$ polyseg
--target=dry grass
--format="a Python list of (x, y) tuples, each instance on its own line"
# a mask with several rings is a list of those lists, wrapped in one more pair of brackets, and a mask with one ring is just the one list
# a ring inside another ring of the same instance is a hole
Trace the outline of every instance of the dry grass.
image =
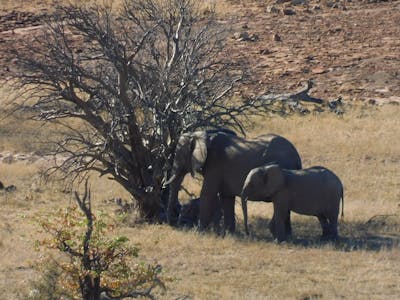
[[(242, 228), (240, 203), (236, 205), (239, 232), (235, 235), (222, 238), (209, 234), (199, 234), (193, 231), (176, 230), (164, 225), (137, 225), (133, 228), (121, 223), (119, 230), (140, 246), (142, 259), (161, 263), (168, 275), (175, 277), (174, 281), (168, 284), (168, 291), (160, 299), (396, 299), (400, 297), (400, 127), (400, 106), (387, 106), (379, 108), (358, 108), (340, 117), (330, 114), (311, 115), (306, 117), (274, 118), (254, 117), (255, 125), (249, 132), (249, 137), (269, 132), (281, 134), (293, 142), (302, 156), (304, 167), (315, 165), (325, 165), (339, 175), (345, 186), (345, 220), (340, 222), (339, 231), (342, 238), (337, 244), (321, 244), (318, 240), (320, 230), (317, 219), (293, 214), (292, 222), (295, 238), (292, 242), (278, 245), (273, 243), (267, 224), (272, 215), (272, 205), (264, 203), (249, 203), (249, 220), (251, 237), (244, 237)], [(23, 162), (9, 164), (0, 163), (0, 180), (7, 185), (15, 184), (18, 191), (11, 193), (0, 192), (0, 266), (0, 299), (21, 299), (29, 288), (28, 281), (37, 277), (32, 267), (42, 254), (33, 251), (33, 243), (38, 238), (37, 227), (33, 221), (34, 216), (65, 206), (73, 201), (72, 195), (64, 192), (62, 184), (51, 181), (44, 183), (38, 178), (38, 171), (46, 162)], [(24, 120), (25, 114), (4, 119), (7, 110), (0, 110), (0, 152), (43, 152), (48, 146), (42, 143), (57, 135), (52, 129), (36, 122)], [(119, 186), (102, 178), (91, 176), (91, 185), (95, 208), (113, 211), (118, 208), (111, 200), (115, 198), (129, 199), (128, 194)], [(33, 11), (48, 7), (54, 1), (46, 0), (22, 1), (0, 0), (0, 11), (15, 9)], [(231, 12), (233, 1), (216, 1), (216, 9), (221, 14)], [(194, 181), (188, 176), (184, 184), (194, 193), (199, 194), (199, 182)], [(0, 104), (9, 96), (9, 91), (4, 86), (0, 90)], [(214, 1), (205, 1), (204, 12)]]
[[(336, 244), (319, 244), (318, 237), (320, 231), (317, 219), (293, 214), (293, 227), (295, 238), (291, 243), (279, 245), (273, 243), (267, 225), (272, 213), (272, 205), (264, 203), (249, 203), (250, 224), (252, 235), (244, 238), (242, 227), (240, 203), (236, 205), (239, 231), (237, 235), (223, 238), (208, 234), (202, 235), (192, 231), (175, 230), (164, 225), (138, 225), (132, 228), (122, 224), (119, 230), (140, 246), (144, 260), (157, 260), (175, 280), (168, 284), (168, 291), (159, 298), (166, 299), (332, 299), (340, 298), (355, 299), (391, 299), (399, 297), (400, 239), (400, 177), (399, 106), (388, 106), (377, 109), (356, 110), (341, 117), (330, 114), (283, 119), (278, 117), (257, 119), (248, 136), (254, 136), (268, 131), (284, 135), (294, 143), (303, 157), (304, 166), (323, 165), (333, 169), (342, 179), (345, 186), (345, 221), (340, 224), (339, 229), (342, 239)], [(0, 178), (6, 185), (15, 184), (18, 190), (13, 193), (0, 192), (0, 213), (2, 220), (0, 227), (0, 248), (2, 253), (0, 279), (0, 294), (11, 299), (21, 298), (22, 292), (29, 290), (26, 281), (36, 276), (31, 266), (40, 254), (32, 250), (33, 243), (37, 236), (32, 217), (37, 214), (67, 205), (72, 201), (72, 196), (63, 192), (62, 186), (53, 181), (43, 185), (36, 176), (41, 163), (20, 162), (12, 164), (0, 164)], [(91, 185), (97, 209), (114, 210), (118, 207), (109, 200), (118, 197), (128, 200), (128, 196), (118, 185), (92, 175)], [(0, 134), (0, 141), (8, 141), (7, 147), (27, 152), (31, 150), (22, 139), (12, 138), (13, 133), (2, 130)], [(200, 184), (191, 180), (189, 175), (186, 182), (189, 188), (198, 194)], [(22, 136), (31, 130), (27, 123), (20, 129)], [(18, 128), (14, 120), (8, 124), (9, 128)]]

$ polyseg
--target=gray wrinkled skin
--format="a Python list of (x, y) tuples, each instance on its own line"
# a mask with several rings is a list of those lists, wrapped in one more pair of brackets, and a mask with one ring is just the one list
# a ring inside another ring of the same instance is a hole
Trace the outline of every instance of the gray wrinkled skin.
[(249, 140), (239, 137), (228, 131), (215, 131), (200, 131), (183, 134), (180, 138), (176, 149), (171, 178), (167, 182), (170, 186), (170, 192), (168, 204), (168, 222), (172, 225), (176, 225), (178, 218), (178, 212), (174, 209), (178, 200), (178, 194), (182, 181), (187, 173), (199, 173), (203, 175), (203, 183), (200, 195), (199, 212), (199, 224), (200, 230), (205, 230), (216, 219), (222, 210), (224, 218), (224, 231), (235, 232), (235, 219), (234, 210), (235, 196), (240, 196), (244, 181), (249, 171), (254, 168), (270, 162), (275, 162), (285, 168), (296, 169), (301, 169), (301, 159), (295, 147), (287, 140), (280, 136), (271, 134), (262, 136), (256, 139)]
[(247, 200), (273, 201), (274, 211), (273, 221), (270, 225), (271, 234), (279, 241), (283, 241), (287, 239), (287, 235), (285, 222), (289, 211), (293, 211), (297, 213), (305, 215), (316, 216), (321, 224), (322, 232), (322, 238), (328, 240), (334, 240), (338, 238), (337, 226), (340, 203), (342, 199), (342, 217), (343, 215), (343, 186), (339, 178), (331, 171), (323, 167), (318, 166), (300, 170), (286, 170), (275, 164), (269, 164), (251, 170), (246, 178), (242, 191), (242, 205), (244, 217), (244, 224), (247, 231)]

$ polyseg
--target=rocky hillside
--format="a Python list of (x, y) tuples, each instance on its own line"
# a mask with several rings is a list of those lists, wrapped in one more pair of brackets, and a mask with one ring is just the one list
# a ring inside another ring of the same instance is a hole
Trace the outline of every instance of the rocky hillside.
[[(282, 0), (268, 1), (254, 0), (250, 1), (226, 0), (224, 5), (218, 5), (221, 21), (229, 26), (232, 31), (228, 43), (227, 53), (236, 61), (240, 61), (246, 64), (249, 76), (241, 89), (248, 94), (258, 95), (266, 91), (272, 90), (284, 92), (293, 92), (311, 78), (315, 82), (311, 92), (314, 96), (329, 100), (341, 97), (346, 101), (358, 100), (370, 103), (400, 103), (400, 22), (400, 1), (358, 0)], [(39, 29), (46, 11), (42, 9), (36, 13), (24, 11), (22, 7), (17, 11), (0, 11), (0, 53), (14, 44), (19, 44), (22, 40), (29, 41)], [(7, 78), (7, 74), (12, 66), (12, 61), (5, 55), (0, 55), (0, 78)]]

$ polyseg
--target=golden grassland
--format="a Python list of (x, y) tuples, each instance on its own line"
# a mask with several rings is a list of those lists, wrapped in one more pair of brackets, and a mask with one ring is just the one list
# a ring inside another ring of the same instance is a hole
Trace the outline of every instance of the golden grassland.
[[(236, 204), (238, 234), (222, 238), (211, 234), (200, 234), (195, 231), (176, 230), (166, 225), (154, 225), (119, 223), (117, 230), (141, 248), (141, 260), (160, 263), (173, 281), (167, 283), (167, 292), (157, 295), (161, 299), (396, 299), (400, 297), (400, 106), (390, 105), (382, 107), (353, 108), (342, 117), (326, 113), (301, 117), (253, 117), (254, 124), (248, 131), (248, 137), (271, 132), (283, 135), (293, 142), (301, 154), (304, 167), (323, 165), (333, 170), (343, 181), (345, 188), (345, 217), (339, 224), (340, 241), (335, 244), (319, 244), (320, 227), (316, 218), (292, 214), (294, 241), (275, 245), (267, 228), (272, 212), (272, 204), (248, 202), (251, 237), (244, 236), (240, 203)], [(39, 278), (33, 267), (44, 254), (34, 251), (34, 243), (41, 235), (34, 218), (73, 203), (73, 195), (65, 192), (63, 185), (56, 181), (42, 182), (38, 172), (48, 164), (42, 160), (34, 163), (24, 161), (10, 164), (0, 163), (0, 180), (6, 185), (15, 184), (18, 191), (11, 193), (0, 192), (0, 299), (22, 299), (30, 289), (29, 281)], [(44, 153), (49, 146), (42, 143), (58, 136), (53, 127), (25, 120), (26, 112), (5, 118), (6, 111), (0, 109), (0, 153)], [(92, 175), (90, 180), (94, 210), (105, 210), (112, 213), (118, 208), (114, 202), (115, 198), (129, 199), (129, 195), (112, 181)], [(50, 0), (0, 0), (0, 10), (7, 11), (14, 9), (33, 12), (55, 3)], [(230, 11), (226, 1), (206, 1), (205, 9), (214, 2), (219, 13)], [(197, 194), (202, 180), (193, 180), (188, 176), (185, 182), (187, 188)], [(0, 104), (6, 98), (9, 91), (0, 90)], [(180, 197), (185, 201), (187, 196), (181, 192)], [(120, 5), (121, 1), (114, 1), (114, 7)]]
[[(249, 220), (251, 235), (247, 238), (243, 233), (241, 208), (238, 200), (236, 206), (238, 234), (222, 238), (211, 234), (200, 234), (194, 231), (177, 230), (165, 225), (154, 225), (119, 223), (118, 230), (141, 248), (142, 260), (161, 263), (166, 274), (175, 280), (167, 284), (167, 291), (157, 296), (161, 299), (393, 299), (400, 297), (400, 127), (400, 106), (390, 105), (384, 107), (354, 108), (342, 116), (326, 113), (304, 117), (294, 116), (288, 118), (274, 117), (254, 117), (254, 126), (248, 130), (248, 137), (271, 132), (283, 135), (293, 142), (303, 158), (304, 167), (315, 165), (325, 165), (339, 175), (345, 185), (345, 219), (340, 221), (339, 230), (342, 239), (335, 244), (321, 244), (318, 240), (320, 229), (317, 219), (293, 214), (292, 220), (294, 235), (293, 241), (276, 245), (266, 227), (272, 215), (272, 205), (267, 203), (249, 203)], [(37, 275), (32, 267), (43, 254), (33, 251), (33, 244), (39, 236), (34, 217), (73, 203), (73, 195), (63, 192), (62, 185), (54, 181), (42, 183), (38, 175), (39, 170), (47, 164), (43, 160), (34, 163), (20, 162), (9, 164), (0, 163), (0, 179), (6, 185), (13, 184), (17, 186), (17, 191), (13, 193), (0, 192), (0, 214), (2, 221), (0, 225), (0, 294), (2, 299), (19, 299), (29, 290), (29, 280), (36, 279)], [(16, 118), (0, 119), (0, 151), (23, 152), (40, 151), (42, 144), (36, 142), (55, 134), (48, 128)], [(112, 198), (130, 199), (128, 195), (121, 187), (110, 181), (93, 175), (90, 182), (95, 210), (101, 209), (113, 213), (117, 208)], [(192, 181), (188, 175), (186, 186), (198, 194), (200, 181)]]

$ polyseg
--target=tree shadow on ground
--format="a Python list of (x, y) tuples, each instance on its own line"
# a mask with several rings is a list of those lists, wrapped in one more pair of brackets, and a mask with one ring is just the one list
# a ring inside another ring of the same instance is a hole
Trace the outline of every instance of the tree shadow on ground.
[[(344, 222), (340, 222), (338, 227), (339, 233), (339, 240), (332, 242), (328, 242), (320, 240), (321, 232), (320, 226), (316, 218), (307, 218), (307, 220), (292, 220), (292, 226), (293, 236), (287, 243), (295, 246), (311, 248), (319, 248), (327, 244), (340, 251), (355, 251), (359, 250), (372, 251), (378, 251), (387, 249), (400, 248), (400, 217), (397, 215), (378, 215), (366, 221)], [(249, 228), (251, 239), (269, 242), (274, 242), (273, 236), (269, 231), (268, 226), (270, 219), (257, 217), (252, 219)]]

